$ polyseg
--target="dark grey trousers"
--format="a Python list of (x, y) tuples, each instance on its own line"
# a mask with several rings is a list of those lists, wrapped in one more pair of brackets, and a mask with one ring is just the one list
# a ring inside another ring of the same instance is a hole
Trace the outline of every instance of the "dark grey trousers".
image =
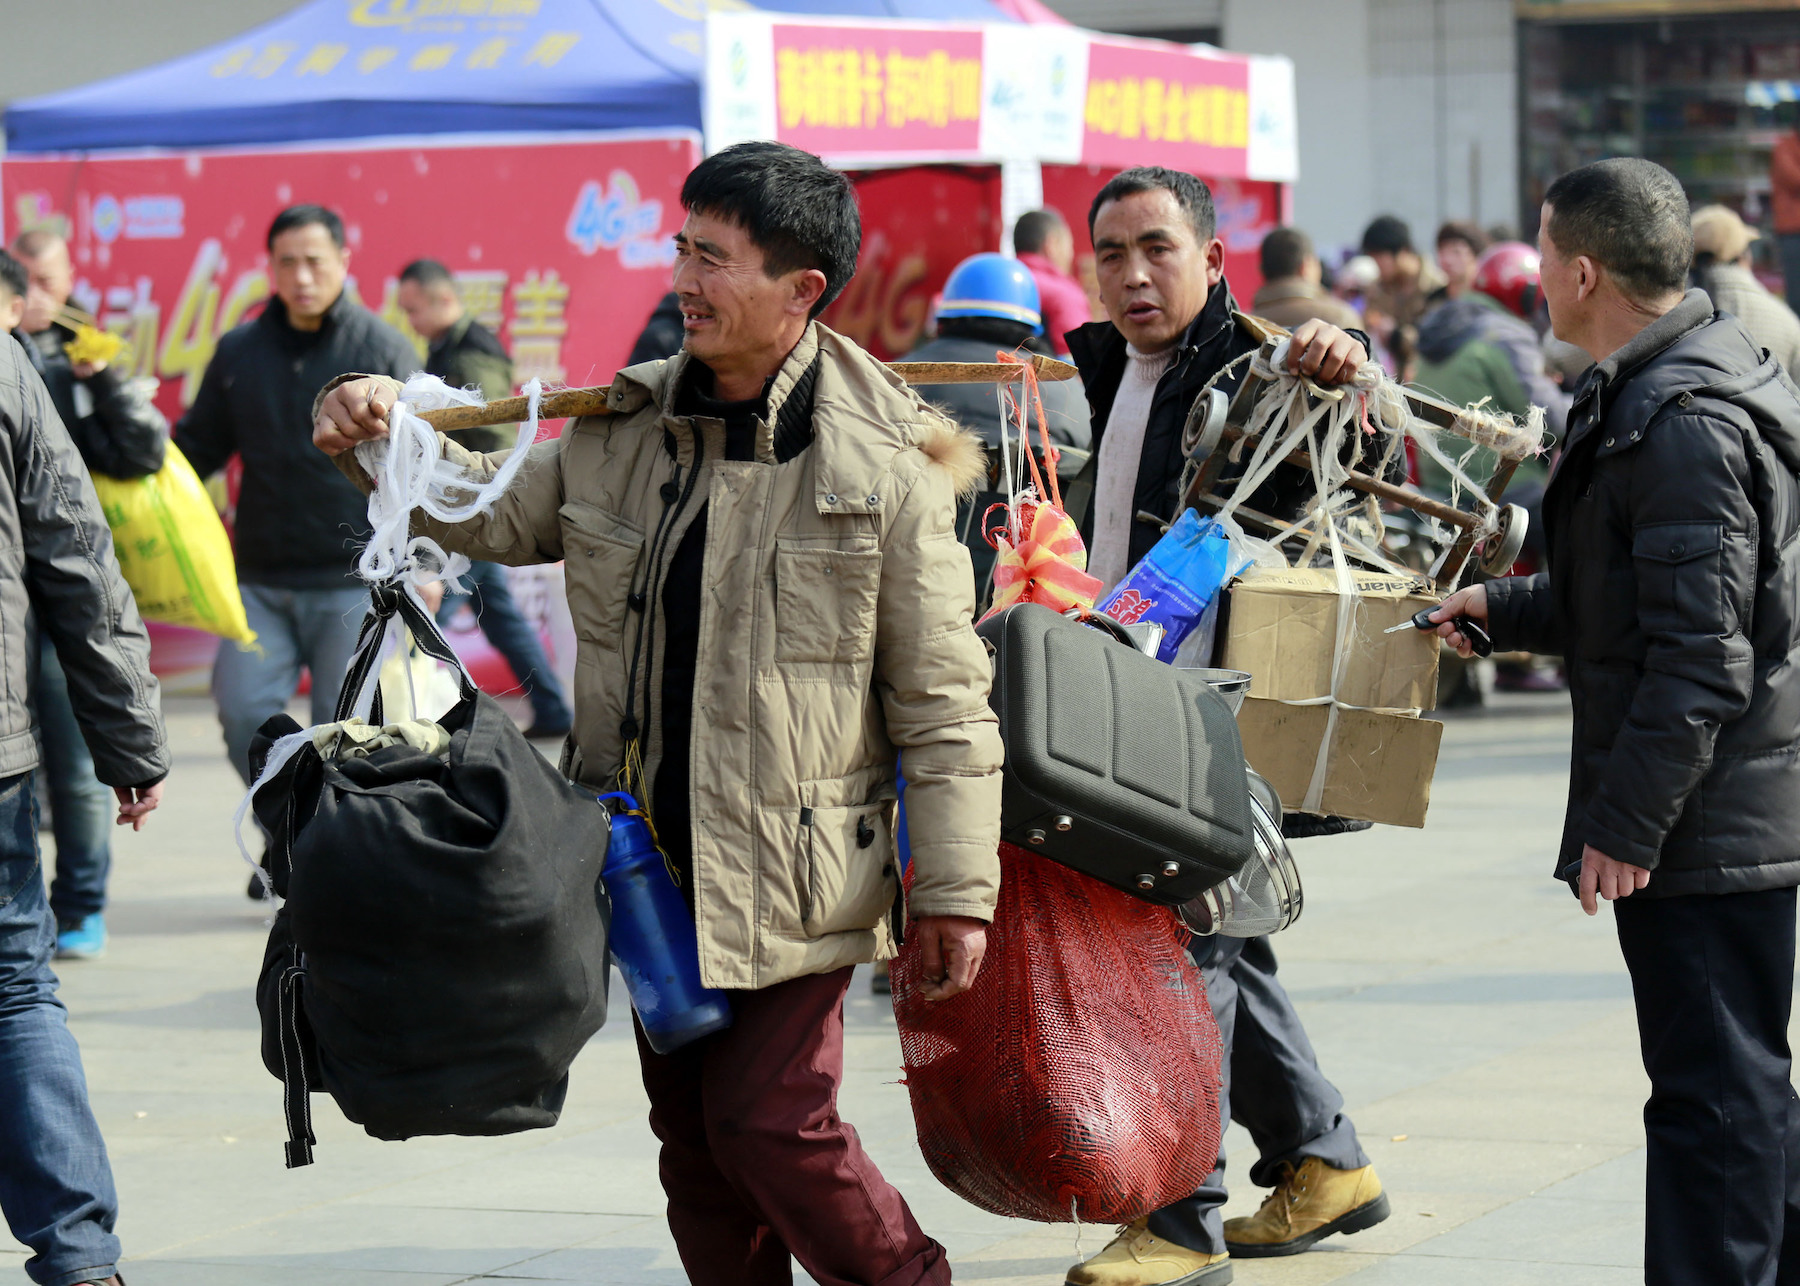
[[(1220, 1115), (1247, 1128), (1260, 1153), (1248, 1175), (1256, 1186), (1273, 1187), (1284, 1162), (1297, 1166), (1307, 1157), (1316, 1157), (1336, 1169), (1355, 1169), (1369, 1164), (1351, 1121), (1342, 1113), (1343, 1097), (1323, 1075), (1293, 1004), (1276, 977), (1277, 965), (1269, 938), (1194, 938), (1189, 949), (1203, 973), (1225, 1053)], [(1225, 1252), (1221, 1210), (1227, 1196), (1224, 1179), (1225, 1159), (1222, 1146), (1217, 1166), (1194, 1195), (1151, 1214), (1148, 1224), (1152, 1234), (1198, 1252), (1216, 1254)]]

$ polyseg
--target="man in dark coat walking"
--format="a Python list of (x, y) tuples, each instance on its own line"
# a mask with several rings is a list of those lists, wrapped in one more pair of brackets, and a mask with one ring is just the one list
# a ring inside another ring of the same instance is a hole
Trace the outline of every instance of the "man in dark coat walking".
[[(1800, 1279), (1800, 1107), (1792, 1087), (1789, 1044), (1800, 858), (1800, 391), (1732, 316), (1716, 313), (1703, 291), (1684, 291), (1692, 250), (1688, 204), (1677, 179), (1648, 160), (1600, 161), (1561, 177), (1546, 193), (1541, 238), (1543, 290), (1557, 335), (1595, 358), (1574, 396), (1563, 454), (1544, 498), (1549, 572), (1459, 590), (1435, 614), (1486, 619), (1496, 649), (1550, 652), (1566, 657), (1575, 718), (1569, 802), (1556, 876), (1573, 883), (1588, 915), (1609, 899), (1633, 987), (1651, 1095), (1645, 1109), (1648, 1156), (1645, 1279), (1656, 1286), (1757, 1286)], [(1465, 638), (1447, 623), (1438, 630), (1467, 655)]]
[[(354, 574), (358, 550), (369, 534), (366, 501), (357, 489), (311, 447), (311, 403), (318, 385), (344, 369), (367, 370), (404, 378), (419, 366), (417, 354), (400, 334), (352, 299), (346, 288), (350, 259), (341, 217), (318, 205), (296, 205), (279, 212), (266, 239), (273, 294), (261, 315), (221, 336), (193, 404), (175, 427), (175, 442), (203, 479), (238, 454), (244, 466), (233, 540), (242, 600), (256, 643), (221, 642), (211, 681), (231, 765), (249, 783), (250, 738), (267, 718), (282, 711), (296, 690), (303, 665), (311, 672), (312, 723), (328, 723), (367, 602), (366, 589)], [(252, 897), (261, 893), (261, 881), (252, 880)]]

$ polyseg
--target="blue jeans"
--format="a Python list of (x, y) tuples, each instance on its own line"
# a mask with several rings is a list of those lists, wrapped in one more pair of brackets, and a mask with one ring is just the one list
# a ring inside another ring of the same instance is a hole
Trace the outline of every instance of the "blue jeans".
[(567, 727), (573, 718), (565, 693), (550, 664), (536, 629), (523, 618), (508, 589), (505, 567), (489, 562), (475, 562), (463, 579), (470, 588), (469, 595), (446, 594), (437, 615), (438, 624), (446, 626), (463, 598), (468, 599), (483, 633), (508, 664), (529, 699), (535, 723), (542, 726)]
[(55, 924), (45, 897), (37, 845), (37, 814), (30, 772), (0, 780), (0, 1207), (14, 1236), (34, 1251), (24, 1268), (39, 1286), (60, 1286), (113, 1275), (121, 1248), (113, 1232), (117, 1214), (117, 1199), (104, 1143), (89, 1105), (79, 1050), (68, 1028), (50, 963), (55, 947)]
[(254, 585), (240, 586), (248, 624), (258, 637), (251, 646), (222, 640), (214, 663), (211, 686), (231, 763), (247, 785), (251, 782), (247, 752), (256, 729), (267, 719), (283, 711), (298, 686), (302, 665), (311, 672), (311, 724), (327, 723), (333, 719), (339, 692), (368, 603), (367, 591), (354, 587), (314, 590), (293, 590)]
[[(1189, 949), (1202, 971), (1222, 1040), (1224, 1059), (1220, 1106), (1222, 1116), (1246, 1126), (1260, 1155), (1248, 1174), (1254, 1185), (1271, 1187), (1279, 1182), (1283, 1163), (1297, 1167), (1309, 1156), (1342, 1171), (1370, 1165), (1350, 1120), (1342, 1113), (1343, 1097), (1323, 1075), (1296, 1011), (1276, 976), (1277, 966), (1269, 936), (1247, 939), (1222, 937), (1194, 938)], [(1221, 1208), (1226, 1200), (1223, 1147), (1216, 1168), (1195, 1194), (1151, 1214), (1148, 1227), (1153, 1234), (1200, 1253), (1225, 1253)]]
[(111, 860), (110, 837), (115, 803), (111, 790), (97, 780), (93, 763), (71, 705), (67, 679), (48, 637), (41, 640), (40, 673), (34, 695), (44, 753), (43, 771), (50, 798), (56, 853), (54, 878), (48, 900), (59, 926), (68, 926), (104, 909)]

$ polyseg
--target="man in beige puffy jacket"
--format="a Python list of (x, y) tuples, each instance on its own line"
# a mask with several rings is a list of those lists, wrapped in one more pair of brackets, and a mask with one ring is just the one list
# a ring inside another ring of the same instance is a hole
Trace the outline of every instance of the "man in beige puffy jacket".
[[(896, 1286), (950, 1281), (949, 1263), (835, 1112), (842, 1067), (842, 1003), (854, 963), (890, 956), (910, 912), (933, 997), (948, 1001), (973, 981), (996, 899), (1001, 747), (988, 702), (989, 663), (973, 632), (970, 558), (953, 531), (956, 501), (984, 469), (980, 444), (929, 408), (886, 367), (814, 319), (853, 275), (861, 227), (850, 184), (811, 155), (777, 143), (746, 143), (709, 157), (686, 179), (674, 281), (686, 332), (683, 354), (619, 372), (605, 414), (580, 419), (556, 442), (542, 443), (490, 514), (455, 527), (415, 518), (415, 528), (472, 557), (514, 565), (562, 559), (577, 636), (576, 717), (564, 770), (599, 791), (623, 784), (646, 800), (697, 920), (702, 980), (731, 992), (734, 1026), (667, 1056), (639, 1044), (672, 1228), (690, 1279), (705, 1286), (790, 1283), (790, 1253), (818, 1282)], [(315, 441), (365, 490), (372, 485), (347, 447), (381, 435), (398, 387), (388, 378), (346, 376), (328, 386), (316, 409)], [(896, 753), (904, 753), (913, 882), (903, 899), (894, 842)], [(445, 455), (482, 479), (503, 457), (473, 455), (446, 441)]]

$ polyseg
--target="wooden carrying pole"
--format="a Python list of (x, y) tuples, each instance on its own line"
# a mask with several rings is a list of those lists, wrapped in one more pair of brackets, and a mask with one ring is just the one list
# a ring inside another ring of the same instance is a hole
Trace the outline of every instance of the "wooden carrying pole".
[[(889, 363), (889, 368), (909, 383), (921, 385), (979, 383), (1003, 383), (1022, 379), (1025, 362), (1035, 369), (1040, 379), (1061, 381), (1076, 377), (1076, 367), (1039, 354), (1022, 355), (1022, 363)], [(443, 432), (521, 422), (528, 417), (528, 400), (524, 397), (512, 397), (474, 406), (453, 407), (419, 413), (421, 419)], [(614, 413), (608, 402), (610, 385), (585, 388), (567, 389), (543, 395), (539, 406), (539, 419), (557, 419)]]

